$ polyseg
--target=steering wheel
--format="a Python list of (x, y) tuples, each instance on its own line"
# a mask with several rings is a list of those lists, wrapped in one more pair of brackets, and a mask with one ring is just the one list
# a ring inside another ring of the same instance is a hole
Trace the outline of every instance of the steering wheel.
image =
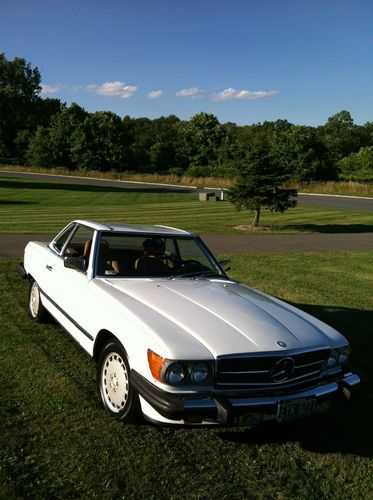
[(184, 268), (190, 265), (194, 266), (196, 265), (202, 267), (202, 265), (199, 261), (191, 259), (187, 259), (189, 260), (185, 260), (180, 263), (179, 267)]
[(199, 261), (192, 259), (188, 259), (180, 262), (175, 266), (174, 271), (179, 272), (180, 274), (197, 271), (204, 268), (203, 263), (202, 265)]

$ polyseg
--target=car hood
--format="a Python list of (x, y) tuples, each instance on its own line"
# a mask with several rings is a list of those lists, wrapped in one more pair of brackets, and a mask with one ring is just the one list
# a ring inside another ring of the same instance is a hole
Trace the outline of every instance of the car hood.
[[(180, 338), (178, 333), (178, 350), (183, 349), (188, 350), (188, 337), (194, 345), (196, 340), (216, 356), (227, 354), (269, 351), (278, 351), (321, 346), (326, 347), (346, 344), (344, 337), (322, 322), (288, 304), (234, 281), (201, 279), (149, 280), (127, 280), (109, 279), (111, 286), (121, 293), (121, 297), (125, 304), (127, 296), (131, 303), (135, 300), (137, 313), (146, 324), (149, 316), (148, 324), (157, 335), (165, 334), (165, 319), (168, 330), (176, 329), (183, 332), (183, 339), (180, 346)], [(162, 331), (157, 331), (156, 317), (162, 325)]]

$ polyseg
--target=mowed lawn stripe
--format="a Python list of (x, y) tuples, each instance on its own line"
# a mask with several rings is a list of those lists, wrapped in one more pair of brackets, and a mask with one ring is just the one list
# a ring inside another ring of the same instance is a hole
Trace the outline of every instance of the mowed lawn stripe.
[[(87, 218), (110, 222), (135, 223), (155, 223), (167, 225), (171, 225), (206, 234), (239, 234), (233, 226), (250, 223), (251, 215), (246, 211), (237, 212), (229, 202), (192, 202), (154, 203), (126, 205), (103, 205), (98, 203), (94, 206), (81, 205), (75, 206), (57, 207), (53, 205), (45, 206), (0, 205), (0, 232), (55, 233), (71, 220), (78, 218)], [(329, 210), (322, 208), (300, 206), (283, 214), (273, 213), (263, 210), (261, 220), (261, 224), (268, 227), (271, 232), (284, 231), (290, 233), (319, 231), (324, 232), (373, 232), (373, 215), (368, 213), (350, 212), (339, 210)]]
[[(228, 223), (234, 226), (239, 216), (231, 205), (217, 203), (212, 206), (202, 206), (198, 203), (151, 204), (116, 207), (118, 206), (68, 207), (64, 209), (53, 207), (36, 207), (31, 210), (27, 208), (13, 207), (13, 211), (0, 211), (1, 222), (0, 227), (1, 232), (39, 232), (48, 229), (57, 230), (72, 219), (79, 218), (90, 218), (115, 222), (130, 223), (155, 223), (185, 227), (187, 224), (189, 229), (200, 228), (202, 224), (204, 228), (211, 228), (212, 232), (224, 232)], [(245, 223), (245, 214), (240, 214), (241, 223)]]
[[(104, 187), (31, 181), (22, 179), (0, 178), (0, 232), (47, 233), (55, 233), (73, 219), (86, 218), (116, 222), (161, 224), (175, 226), (205, 234), (239, 234), (234, 226), (249, 224), (253, 216), (247, 211), (237, 212), (230, 202), (198, 202), (195, 194), (164, 192), (146, 192), (147, 187), (142, 191)], [(290, 233), (319, 231), (324, 232), (373, 232), (373, 214), (328, 209), (317, 207), (299, 206), (284, 213), (271, 213), (267, 210), (262, 211), (260, 224), (265, 227), (266, 232), (286, 232)]]

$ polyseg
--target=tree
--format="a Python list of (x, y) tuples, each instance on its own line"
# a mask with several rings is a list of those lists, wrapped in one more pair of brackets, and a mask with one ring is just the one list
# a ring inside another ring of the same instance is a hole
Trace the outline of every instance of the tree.
[(17, 134), (13, 142), (14, 145), (15, 157), (20, 164), (27, 163), (28, 159), (27, 156), (30, 143), (34, 135), (30, 130), (20, 130)]
[(156, 140), (154, 132), (154, 128), (153, 121), (148, 118), (142, 117), (141, 118), (133, 119), (131, 129), (132, 139), (130, 148), (131, 152), (130, 156), (131, 160), (130, 166), (133, 170), (145, 172), (151, 170), (150, 166), (151, 162), (150, 155), (150, 151)]
[(121, 169), (124, 161), (124, 150), (122, 140), (123, 129), (121, 120), (115, 113), (109, 112), (96, 112), (88, 116), (84, 121), (75, 131), (72, 136), (71, 145), (71, 157), (73, 162), (78, 168), (105, 171), (112, 169)]
[(254, 217), (251, 223), (252, 228), (257, 227), (260, 219), (260, 212), (262, 207), (268, 208), (271, 211), (276, 211), (283, 212), (288, 209), (296, 206), (296, 200), (297, 192), (293, 189), (286, 189), (281, 186), (290, 179), (289, 174), (283, 166), (271, 157), (270, 146), (270, 141), (268, 137), (265, 139), (259, 136), (256, 140), (252, 142), (250, 150), (247, 151), (241, 166), (239, 175), (236, 184), (230, 192), (230, 199), (237, 209), (247, 209), (254, 212)]
[(360, 149), (357, 153), (353, 153), (347, 157), (340, 160), (338, 166), (340, 167), (342, 176), (345, 178), (354, 179), (366, 179), (373, 180), (373, 146), (367, 146)]
[(367, 122), (363, 125), (365, 126), (360, 127), (361, 131), (363, 128), (364, 132), (364, 136), (365, 141), (364, 146), (373, 146), (373, 122)]
[(175, 167), (176, 161), (176, 148), (181, 122), (174, 114), (166, 117), (161, 117), (153, 120), (155, 142), (150, 149), (150, 159), (152, 171), (162, 172), (169, 171), (169, 169)]
[(125, 149), (125, 167), (130, 170), (148, 172), (156, 172), (167, 171), (174, 166), (178, 141), (179, 129), (182, 123), (174, 114), (167, 117), (162, 117), (152, 120), (143, 117), (135, 119), (125, 116), (122, 121), (123, 127), (123, 145)]
[(286, 120), (279, 120), (275, 121), (265, 121), (264, 123), (260, 123), (256, 124), (243, 126), (239, 127), (236, 134), (239, 148), (245, 150), (250, 149), (252, 143), (253, 143), (257, 140), (258, 136), (266, 138), (270, 135), (274, 135), (285, 132), (291, 128), (293, 125)]
[(336, 170), (328, 161), (327, 150), (317, 134), (317, 130), (311, 127), (305, 126), (292, 126), (286, 130), (276, 133), (272, 136), (271, 145), (271, 154), (274, 159), (281, 164), (290, 175), (292, 180), (299, 182), (308, 182), (312, 180), (327, 180), (336, 178)]
[(4, 137), (4, 134), (2, 130), (0, 130), (0, 164), (2, 163), (6, 163), (10, 157), (10, 153), (8, 147), (6, 137)]
[(30, 141), (26, 154), (27, 161), (29, 165), (35, 166), (48, 167), (50, 166), (52, 148), (50, 139), (49, 130), (45, 127), (39, 126), (36, 131), (36, 132)]
[(165, 171), (174, 165), (175, 157), (175, 149), (172, 143), (162, 142), (155, 142), (151, 147), (149, 152), (150, 166), (152, 171), (157, 172)]
[(211, 171), (211, 175), (219, 177), (233, 178), (237, 176), (241, 163), (243, 157), (243, 153), (239, 146), (237, 135), (237, 125), (232, 123), (227, 123), (222, 125), (224, 132), (224, 136), (219, 148), (216, 153), (216, 159)]
[(201, 112), (190, 119), (183, 130), (183, 139), (189, 162), (189, 166), (196, 167), (203, 167), (202, 172), (210, 173), (210, 170), (213, 166), (217, 156), (217, 152), (225, 136), (225, 132), (222, 126), (216, 117), (212, 114)]
[(61, 109), (65, 107), (65, 104), (62, 104), (60, 100), (55, 98), (40, 98), (35, 101), (33, 106), (34, 122), (31, 128), (35, 128), (38, 126), (42, 126), (49, 127), (51, 122), (52, 117), (60, 113)]
[(344, 110), (328, 118), (327, 122), (322, 129), (325, 144), (329, 152), (331, 160), (336, 163), (342, 158), (350, 154), (359, 150), (361, 145), (361, 140), (358, 127), (355, 125), (350, 113)]
[(18, 134), (22, 130), (30, 130), (34, 131), (36, 128), (34, 117), (34, 108), (39, 99), (41, 78), (38, 68), (32, 68), (30, 64), (23, 59), (17, 57), (12, 61), (7, 60), (3, 52), (0, 56), (0, 139), (1, 137), (0, 151), (8, 156), (5, 158), (0, 158), (0, 161), (16, 161), (16, 149), (14, 141)]
[(88, 117), (88, 113), (76, 103), (72, 103), (69, 107), (62, 105), (58, 114), (56, 114), (52, 117), (50, 127), (51, 157), (51, 163), (58, 166), (63, 166), (72, 169), (74, 165), (71, 152), (72, 144), (72, 139), (75, 132), (84, 122), (84, 120)]

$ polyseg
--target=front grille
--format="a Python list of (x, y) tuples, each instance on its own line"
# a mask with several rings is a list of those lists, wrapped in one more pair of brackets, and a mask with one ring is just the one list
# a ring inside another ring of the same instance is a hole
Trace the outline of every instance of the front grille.
[(304, 352), (286, 351), (279, 353), (247, 354), (217, 357), (217, 386), (237, 386), (279, 384), (318, 376), (324, 365), (329, 355), (329, 349), (319, 349)]

